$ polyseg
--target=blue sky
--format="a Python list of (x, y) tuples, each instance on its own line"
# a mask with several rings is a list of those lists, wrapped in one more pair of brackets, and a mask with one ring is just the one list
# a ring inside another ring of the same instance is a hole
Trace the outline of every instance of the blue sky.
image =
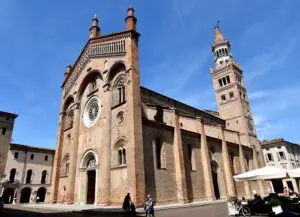
[(142, 85), (176, 99), (201, 109), (217, 109), (209, 69), (214, 64), (210, 48), (213, 38), (213, 27), (219, 19), (223, 34), (231, 41), (233, 55), (244, 71), (246, 85), (260, 140), (282, 137), (293, 142), (300, 143), (299, 121), (300, 101), (299, 59), (300, 41), (300, 16), (297, 10), (300, 6), (300, 2), (295, 0), (256, 1), (252, 3), (237, 0), (219, 1), (177, 0), (152, 1), (130, 0), (106, 1), (92, 0), (86, 1), (72, 0), (32, 1), (10, 0), (0, 0), (0, 89), (1, 95), (0, 110), (18, 114), (13, 135), (13, 142), (55, 148), (61, 93), (60, 87), (66, 65), (73, 64), (88, 39), (88, 30), (95, 12), (100, 20), (102, 35), (120, 31), (125, 28), (124, 20), (129, 3), (133, 4), (138, 20), (138, 30), (142, 35), (140, 39), (140, 64)]

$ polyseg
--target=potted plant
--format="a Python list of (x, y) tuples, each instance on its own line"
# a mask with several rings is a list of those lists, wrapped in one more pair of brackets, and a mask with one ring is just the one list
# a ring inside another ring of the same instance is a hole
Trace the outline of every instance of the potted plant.
[(272, 205), (272, 210), (275, 214), (279, 214), (279, 213), (283, 212), (281, 205), (281, 203), (279, 199), (275, 197), (272, 197), (270, 201), (271, 207)]

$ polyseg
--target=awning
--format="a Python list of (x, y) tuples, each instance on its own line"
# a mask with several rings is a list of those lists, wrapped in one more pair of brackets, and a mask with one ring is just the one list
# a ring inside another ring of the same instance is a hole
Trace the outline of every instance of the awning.
[(293, 178), (299, 178), (300, 176), (300, 168), (296, 168), (298, 169), (293, 169), (288, 171), (289, 176)]
[(279, 179), (288, 177), (287, 175), (287, 171), (286, 169), (269, 166), (267, 166), (265, 167), (253, 170), (237, 175), (233, 176), (233, 178), (237, 181), (247, 181), (258, 180), (262, 180)]

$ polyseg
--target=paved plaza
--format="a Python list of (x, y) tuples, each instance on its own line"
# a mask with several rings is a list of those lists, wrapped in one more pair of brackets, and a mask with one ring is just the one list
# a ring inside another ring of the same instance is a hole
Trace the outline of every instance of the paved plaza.
[[(36, 206), (32, 205), (8, 205), (3, 211), (0, 216), (6, 217), (10, 216), (15, 217), (22, 217), (26, 216), (39, 217), (71, 217), (69, 216), (76, 217), (87, 216), (91, 217), (112, 216), (118, 217), (133, 216), (145, 216), (143, 209), (137, 209), (137, 215), (125, 215), (120, 208), (115, 207), (111, 207), (101, 208), (94, 206), (82, 205), (84, 206), (72, 205), (60, 205), (44, 204), (40, 204)], [(179, 216), (190, 217), (200, 216), (207, 217), (224, 217), (228, 216), (227, 205), (223, 202), (215, 202), (208, 204), (193, 204), (188, 206), (184, 205), (177, 205), (177, 207), (171, 205), (165, 206), (159, 206), (156, 208), (155, 215), (157, 217), (181, 217)]]

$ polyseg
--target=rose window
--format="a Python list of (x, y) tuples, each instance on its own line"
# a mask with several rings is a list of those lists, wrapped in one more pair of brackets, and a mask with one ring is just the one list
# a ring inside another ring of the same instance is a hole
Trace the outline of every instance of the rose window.
[(98, 97), (92, 97), (87, 103), (84, 110), (83, 120), (86, 127), (90, 127), (94, 125), (96, 122), (100, 114), (100, 101)]

